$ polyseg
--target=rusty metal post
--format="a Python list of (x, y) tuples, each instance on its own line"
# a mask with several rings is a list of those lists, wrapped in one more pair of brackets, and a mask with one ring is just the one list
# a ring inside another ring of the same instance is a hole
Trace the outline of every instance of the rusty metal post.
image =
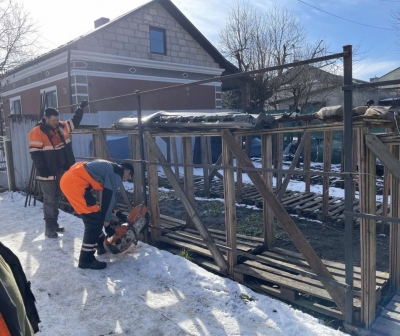
[[(345, 197), (345, 212), (352, 212), (353, 206), (353, 174), (349, 174), (353, 171), (353, 152), (353, 135), (352, 112), (352, 90), (344, 90), (344, 142), (346, 145), (344, 148), (344, 172), (346, 173), (344, 177)], [(353, 315), (353, 243), (353, 219), (352, 215), (346, 214), (345, 217), (345, 281), (348, 286), (345, 297), (345, 322), (352, 325)], [(352, 45), (343, 46), (343, 52), (348, 54), (343, 57), (344, 73), (343, 84), (344, 86), (352, 84)]]
[(146, 205), (147, 207), (147, 203), (146, 182), (146, 166), (144, 161), (145, 159), (145, 151), (143, 137), (142, 115), (141, 106), (141, 97), (138, 90), (137, 92), (136, 90), (137, 97), (137, 101), (138, 105), (137, 109), (138, 125), (139, 140), (140, 148), (140, 156), (141, 164), (142, 170), (141, 168), (142, 178), (142, 191), (143, 195), (142, 199), (145, 206)]

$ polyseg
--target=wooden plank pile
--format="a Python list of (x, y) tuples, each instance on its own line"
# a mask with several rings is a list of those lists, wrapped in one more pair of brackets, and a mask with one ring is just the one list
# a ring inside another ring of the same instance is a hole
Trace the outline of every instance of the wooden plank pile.
[[(235, 280), (247, 285), (255, 290), (338, 319), (343, 319), (343, 315), (336, 307), (331, 297), (318, 279), (301, 254), (279, 248), (273, 248), (258, 254), (263, 243), (262, 238), (237, 235), (237, 245), (238, 263), (234, 268)], [(185, 221), (162, 215), (161, 218), (162, 236), (158, 237), (158, 242), (162, 242), (162, 248), (178, 255), (180, 250), (184, 249), (191, 253), (191, 257), (194, 262), (212, 271), (221, 273), (206, 245), (196, 230), (184, 229)], [(344, 263), (322, 260), (335, 279), (344, 286), (345, 268)], [(354, 267), (354, 303), (356, 314), (360, 314), (361, 272), (360, 267)], [(386, 288), (389, 275), (385, 272), (376, 271), (376, 299), (378, 304), (381, 300), (382, 293)], [(226, 245), (226, 232), (213, 229), (209, 229), (214, 240), (224, 257), (229, 249)]]
[[(323, 198), (321, 194), (303, 192), (297, 191), (286, 190), (281, 200), (281, 202), (287, 211), (302, 216), (320, 220), (322, 219)], [(330, 221), (343, 222), (345, 205), (344, 198), (332, 196), (329, 196), (328, 201), (328, 212), (325, 220)], [(242, 193), (242, 203), (256, 206), (261, 209), (263, 206), (263, 200), (260, 194), (254, 186), (249, 184), (245, 184)], [(223, 185), (222, 181), (216, 180), (210, 185), (210, 197), (223, 198)], [(202, 196), (203, 181), (203, 177), (194, 177), (195, 196)], [(160, 176), (159, 179), (159, 185), (166, 188), (171, 188), (168, 182), (164, 177)], [(383, 209), (383, 204), (380, 202), (376, 202), (376, 215), (382, 215)], [(358, 212), (360, 207), (358, 199), (353, 201), (353, 211)]]
[[(243, 282), (254, 289), (275, 297), (338, 319), (343, 319), (343, 315), (336, 307), (331, 297), (323, 287), (318, 278), (301, 255), (301, 254), (279, 248), (274, 248), (270, 251), (266, 251), (257, 256), (257, 260), (247, 260), (235, 267), (235, 271), (243, 275)], [(345, 265), (342, 263), (325, 260), (323, 262), (336, 280), (344, 286), (345, 282)], [(360, 302), (361, 284), (361, 271), (360, 267), (354, 267), (354, 309), (355, 314), (360, 314), (361, 300)], [(382, 290), (384, 290), (388, 279), (388, 273), (376, 271), (376, 302), (380, 303)]]

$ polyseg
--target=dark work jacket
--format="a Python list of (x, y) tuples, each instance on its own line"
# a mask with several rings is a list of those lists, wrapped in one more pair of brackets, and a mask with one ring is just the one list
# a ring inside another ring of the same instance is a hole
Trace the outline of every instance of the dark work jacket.
[(68, 121), (61, 121), (55, 130), (47, 126), (44, 118), (28, 135), (29, 145), (29, 149), (32, 159), (37, 170), (37, 179), (42, 180), (54, 180), (64, 171), (69, 169), (75, 162), (75, 158), (73, 152), (70, 134), (75, 128), (79, 126), (83, 116), (83, 109), (79, 108), (75, 112), (74, 116)]
[[(20, 262), (17, 256), (8, 248), (0, 242), (0, 255), (10, 268), (24, 304), (27, 318), (35, 334), (39, 329), (38, 324), (41, 322), (36, 308), (36, 301), (31, 289), (31, 284), (27, 279)], [(7, 299), (6, 290), (3, 283), (0, 282), (0, 310), (6, 323), (10, 330), (17, 330), (14, 328), (20, 328), (19, 324), (24, 323), (24, 321), (19, 321), (16, 315), (16, 309), (15, 305), (18, 303)], [(20, 335), (15, 332), (11, 332), (12, 335)]]

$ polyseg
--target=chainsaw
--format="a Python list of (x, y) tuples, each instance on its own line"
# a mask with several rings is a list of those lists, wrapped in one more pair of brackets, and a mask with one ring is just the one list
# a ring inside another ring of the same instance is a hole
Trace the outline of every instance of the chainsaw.
[(137, 245), (138, 241), (140, 237), (140, 233), (146, 228), (147, 228), (150, 221), (150, 214), (147, 207), (144, 204), (137, 206), (132, 210), (127, 218), (127, 222), (113, 227), (115, 231), (114, 235), (106, 238), (104, 241), (104, 248), (109, 252), (113, 254), (117, 254), (122, 253), (128, 249), (132, 244)]

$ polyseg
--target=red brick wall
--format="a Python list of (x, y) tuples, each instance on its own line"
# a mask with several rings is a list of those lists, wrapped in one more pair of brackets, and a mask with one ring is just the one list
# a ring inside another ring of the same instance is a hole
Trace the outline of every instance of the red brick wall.
[[(183, 88), (143, 95), (141, 98), (142, 110), (149, 110), (210, 109), (215, 109), (215, 88), (212, 86), (193, 86), (188, 89)], [(123, 95), (139, 90), (143, 91), (151, 89), (176, 85), (175, 83), (144, 81), (125, 79), (94, 77), (88, 77), (89, 93), (89, 99), (92, 101), (105, 98)], [(22, 114), (39, 114), (40, 102), (40, 90), (46, 88), (53, 86), (57, 86), (58, 106), (65, 106), (70, 104), (68, 86), (68, 78), (63, 79), (8, 96), (4, 98), (4, 104), (5, 116), (10, 115), (10, 106), (9, 99), (21, 95)], [(137, 110), (137, 100), (136, 96), (130, 96), (128, 97), (111, 99), (90, 104), (90, 110), (92, 113), (100, 111), (112, 111)], [(62, 108), (59, 113), (69, 113), (71, 108)], [(67, 94), (63, 93), (66, 88)]]
[[(188, 91), (184, 88), (148, 94), (141, 97), (142, 110), (185, 109), (215, 109), (215, 86), (192, 86)], [(176, 85), (175, 83), (144, 81), (125, 79), (94, 77), (88, 77), (89, 89), (89, 96), (90, 100), (94, 100), (122, 95), (134, 92), (137, 90), (141, 91)], [(104, 111), (110, 111), (137, 110), (137, 100), (136, 96), (130, 96), (128, 97), (112, 99), (90, 104), (91, 112)]]
[[(21, 97), (22, 114), (39, 114), (40, 104), (40, 90), (43, 89), (54, 86), (57, 86), (58, 104), (60, 106), (70, 105), (69, 104), (68, 77), (51, 83), (46, 84), (14, 94), (15, 95), (6, 96), (3, 100), (5, 116), (7, 117), (10, 113), (10, 106), (9, 99), (20, 95)], [(70, 109), (64, 109), (59, 112), (70, 112)], [(64, 95), (64, 88), (68, 91)]]

